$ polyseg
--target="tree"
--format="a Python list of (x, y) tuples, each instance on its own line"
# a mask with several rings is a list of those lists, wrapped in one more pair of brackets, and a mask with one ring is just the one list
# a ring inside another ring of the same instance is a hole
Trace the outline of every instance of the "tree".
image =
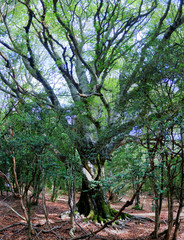
[[(158, 239), (158, 233), (160, 222), (160, 214), (162, 206), (162, 200), (164, 195), (167, 196), (168, 204), (168, 227), (166, 239), (170, 239), (173, 226), (173, 206), (175, 195), (174, 189), (178, 189), (180, 205), (178, 209), (178, 217), (180, 210), (182, 200), (183, 201), (181, 184), (183, 177), (182, 178), (183, 166), (182, 148), (183, 142), (183, 132), (182, 128), (183, 124), (183, 106), (181, 103), (181, 99), (183, 99), (182, 81), (184, 73), (181, 63), (181, 54), (183, 50), (180, 48), (175, 48), (171, 50), (165, 49), (165, 55), (159, 63), (161, 70), (157, 75), (157, 77), (163, 80), (155, 86), (144, 86), (147, 90), (146, 95), (151, 105), (147, 110), (147, 113), (142, 120), (144, 121), (144, 127), (138, 130), (142, 133), (139, 135), (142, 145), (148, 150), (148, 158), (150, 162), (150, 166), (154, 168), (151, 178), (154, 192), (155, 214), (155, 229), (153, 233), (154, 237)], [(172, 239), (176, 239), (177, 233), (173, 237)], [(178, 231), (176, 227), (174, 232)], [(178, 226), (177, 222), (176, 226)]]
[[(173, 2), (169, 0), (166, 4), (161, 1), (121, 1), (117, 0), (113, 2), (109, 0), (93, 1), (60, 1), (56, 0), (50, 1), (39, 0), (35, 1), (25, 1), (19, 0), (11, 3), (4, 1), (1, 5), (1, 34), (0, 43), (2, 48), (1, 55), (1, 69), (0, 73), (1, 83), (1, 90), (10, 95), (12, 101), (26, 102), (33, 97), (41, 106), (51, 106), (57, 114), (64, 127), (68, 130), (80, 157), (82, 164), (83, 179), (81, 196), (78, 205), (79, 211), (87, 216), (90, 212), (94, 212), (98, 217), (98, 221), (102, 218), (107, 218), (112, 214), (109, 206), (106, 202), (103, 192), (99, 185), (91, 189), (91, 183), (102, 179), (104, 175), (104, 165), (106, 160), (110, 159), (112, 151), (134, 138), (129, 134), (133, 128), (146, 113), (146, 109), (151, 105), (146, 99), (144, 94), (139, 96), (138, 91), (145, 92), (149, 83), (155, 84), (161, 81), (154, 74), (160, 71), (159, 63), (165, 48), (175, 48), (174, 37), (180, 29), (184, 21), (182, 14), (183, 1)], [(72, 103), (65, 106), (59, 100), (67, 94), (72, 98)], [(179, 37), (175, 45), (180, 45)]]

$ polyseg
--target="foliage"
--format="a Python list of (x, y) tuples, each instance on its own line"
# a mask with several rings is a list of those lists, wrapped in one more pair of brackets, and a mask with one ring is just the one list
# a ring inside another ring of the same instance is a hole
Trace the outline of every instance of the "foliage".
[[(62, 162), (61, 163), (51, 149), (57, 147), (57, 144), (67, 144), (67, 135), (63, 133), (63, 137), (57, 138), (57, 131), (61, 130), (55, 121), (55, 115), (51, 112), (46, 112), (36, 104), (30, 103), (25, 105), (21, 112), (12, 112), (4, 125), (4, 131), (1, 132), (2, 136), (1, 141), (1, 165), (4, 172), (10, 174), (12, 171), (12, 157), (15, 156), (18, 179), (20, 186), (22, 186), (22, 193), (26, 195), (28, 190), (33, 190), (33, 196), (38, 190), (38, 197), (41, 190), (41, 180), (42, 172), (44, 169), (44, 174), (48, 182), (53, 181), (57, 173), (58, 178), (65, 178), (66, 174), (66, 169)], [(63, 147), (63, 151), (66, 151), (66, 147)], [(62, 187), (61, 182), (59, 187)]]

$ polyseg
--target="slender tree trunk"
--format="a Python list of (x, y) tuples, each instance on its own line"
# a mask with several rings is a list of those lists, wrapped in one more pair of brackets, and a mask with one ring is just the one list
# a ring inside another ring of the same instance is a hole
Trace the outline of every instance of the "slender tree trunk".
[(46, 225), (47, 229), (49, 226), (49, 222), (48, 213), (46, 205), (45, 192), (45, 181), (44, 172), (42, 169), (42, 204), (43, 208), (46, 221)]
[(20, 204), (24, 214), (24, 216), (28, 225), (28, 236), (29, 240), (33, 239), (32, 238), (31, 234), (33, 234), (34, 236), (35, 232), (36, 231), (34, 231), (32, 223), (30, 217), (31, 217), (30, 215), (30, 211), (29, 213), (30, 207), (28, 211), (27, 210), (25, 207), (25, 205), (24, 205), (22, 196), (20, 190), (17, 178), (16, 168), (15, 157), (13, 157), (13, 170), (14, 178), (16, 186), (17, 191), (18, 193), (18, 197), (20, 200)]
[(58, 188), (56, 186), (57, 180), (57, 176), (54, 180), (54, 183), (52, 191), (51, 201), (54, 202), (56, 201), (57, 197)]
[(158, 236), (158, 232), (160, 227), (160, 215), (162, 207), (163, 196), (163, 192), (164, 186), (163, 187), (164, 176), (163, 172), (164, 166), (164, 164), (161, 168), (161, 188), (160, 186), (161, 191), (160, 194), (157, 188), (157, 185), (155, 183), (155, 178), (154, 176), (154, 181), (153, 185), (155, 197), (155, 226), (153, 235), (157, 240)]
[(147, 128), (147, 143), (148, 153), (150, 160), (150, 164), (153, 169), (154, 169), (152, 174), (153, 186), (154, 194), (155, 198), (154, 203), (155, 201), (155, 225), (154, 230), (151, 235), (155, 238), (157, 239), (158, 237), (158, 232), (160, 225), (160, 218), (159, 203), (159, 199), (158, 186), (155, 175), (155, 165), (154, 160), (156, 152), (157, 149), (160, 142), (160, 139), (158, 138), (155, 143), (155, 146), (152, 148), (151, 149), (150, 142), (149, 131)]
[(171, 174), (170, 163), (167, 163), (167, 167), (168, 183), (168, 197), (167, 195), (168, 199), (168, 228), (165, 240), (169, 240), (171, 236), (171, 232), (173, 227), (173, 180), (171, 176)]
[(68, 202), (70, 209), (70, 219), (71, 225), (70, 234), (73, 238), (74, 237), (75, 227), (74, 221), (75, 213), (75, 206), (76, 208), (75, 199), (75, 181), (73, 177), (72, 177), (71, 181), (68, 184)]
[(120, 196), (119, 197), (118, 193), (115, 193), (113, 187), (110, 187), (108, 201), (114, 202), (118, 201), (118, 200)]
[(164, 184), (164, 160), (163, 162), (164, 159), (162, 155), (162, 159), (161, 174), (161, 192), (159, 196), (159, 215), (161, 212), (162, 208), (163, 198)]
[(26, 197), (26, 201), (27, 213), (28, 218), (27, 222), (28, 226), (28, 239), (31, 240), (32, 238), (32, 230), (31, 215), (31, 210), (32, 204), (31, 206), (30, 198), (29, 200), (27, 195)]
[(182, 146), (181, 147), (181, 174), (180, 191), (179, 198), (180, 196), (179, 201), (179, 207), (178, 209), (176, 218), (175, 223), (175, 228), (172, 240), (177, 240), (178, 231), (180, 226), (180, 219), (179, 221), (180, 215), (181, 214), (184, 204), (184, 153), (183, 134), (182, 129), (180, 130), (181, 142)]
[(177, 240), (178, 231), (180, 226), (180, 220), (179, 220), (181, 212), (182, 212), (183, 206), (183, 200), (182, 200), (179, 205), (179, 208), (178, 209), (176, 218), (175, 223), (175, 227), (172, 240)]
[(33, 187), (32, 201), (32, 205), (38, 205), (39, 197), (42, 190), (41, 175), (41, 170), (39, 171), (37, 171), (36, 175), (35, 175)]
[(137, 190), (138, 186), (138, 184), (136, 184), (136, 187), (134, 191), (135, 193), (137, 191), (137, 192), (135, 200), (135, 207), (137, 207), (137, 209), (140, 209), (140, 191), (138, 191)]
[(160, 225), (160, 219), (159, 204), (159, 198), (157, 190), (155, 192), (155, 221), (154, 236), (153, 234), (154, 238), (156, 238), (157, 240), (158, 236), (158, 232)]
[(165, 239), (168, 240), (169, 240), (171, 236), (171, 232), (173, 227), (173, 197), (171, 191), (170, 193), (170, 189), (169, 188), (168, 199), (168, 227), (167, 234)]

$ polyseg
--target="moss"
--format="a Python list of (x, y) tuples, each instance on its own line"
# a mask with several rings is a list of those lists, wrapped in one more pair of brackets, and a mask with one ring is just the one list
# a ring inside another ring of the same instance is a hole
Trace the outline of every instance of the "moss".
[(122, 212), (121, 217), (123, 220), (127, 218), (131, 219), (131, 218), (134, 216), (127, 213)]
[(102, 189), (101, 189), (99, 190), (98, 191), (95, 196), (95, 199), (94, 199), (97, 205), (98, 213), (98, 215), (102, 217), (103, 219), (107, 219), (111, 217), (112, 216), (111, 212), (111, 208), (108, 202), (107, 204), (104, 198), (104, 195)]
[(83, 191), (82, 191), (80, 199), (77, 205), (79, 213), (82, 214), (83, 214), (88, 218), (86, 219), (91, 219), (94, 221), (102, 222), (112, 219), (115, 214), (115, 213), (111, 211), (111, 209), (110, 204), (105, 201), (105, 199), (103, 191), (100, 186), (98, 186), (87, 191), (88, 186), (87, 185), (84, 181), (83, 183)]
[[(125, 220), (127, 218), (132, 218), (132, 215), (128, 214), (129, 213), (122, 212), (118, 218), (119, 219)], [(113, 217), (120, 211), (118, 211), (116, 210), (111, 208), (111, 213)]]
[(139, 205), (135, 205), (132, 209), (139, 210), (143, 210), (143, 205), (140, 207)]
[(95, 210), (91, 210), (87, 217), (87, 219), (94, 219), (95, 214), (94, 211)]
[(112, 208), (110, 210), (112, 215), (115, 216), (118, 212), (118, 211)]
[[(123, 220), (127, 217), (127, 213), (122, 212), (118, 218), (118, 219), (122, 219)], [(114, 217), (119, 211), (116, 210), (112, 208), (109, 210), (111, 211), (111, 215)]]
[(104, 220), (105, 219), (100, 216), (98, 216), (98, 223), (99, 221), (102, 225), (104, 221)]
[(91, 210), (87, 217), (85, 217), (87, 218), (83, 220), (86, 222), (89, 222), (87, 221), (91, 220), (97, 223), (98, 221), (97, 217), (98, 218), (97, 214), (96, 216), (94, 210)]
[(83, 222), (88, 222), (89, 220), (90, 219), (87, 218), (83, 219)]

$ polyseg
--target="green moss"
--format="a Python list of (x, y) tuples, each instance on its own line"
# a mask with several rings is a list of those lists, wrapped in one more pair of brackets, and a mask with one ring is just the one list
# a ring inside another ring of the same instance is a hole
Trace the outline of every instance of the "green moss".
[(84, 218), (84, 222), (89, 222), (87, 221), (92, 220), (97, 223), (98, 221), (97, 217), (99, 217), (95, 215), (94, 210), (91, 210), (87, 217), (86, 218), (85, 220)]
[(114, 216), (118, 213), (118, 211), (112, 208), (109, 210), (111, 211), (111, 215)]
[[(133, 216), (127, 213), (123, 212), (122, 212), (118, 218), (118, 219), (122, 219), (123, 220), (127, 218), (131, 218)], [(116, 210), (111, 208), (111, 215), (114, 217), (119, 211)]]
[(94, 210), (91, 210), (87, 217), (87, 219), (92, 219), (93, 220), (95, 215)]
[(104, 220), (101, 216), (98, 216), (98, 223), (99, 221), (102, 225), (104, 221)]
[(135, 205), (132, 209), (139, 210), (143, 210), (143, 205), (140, 207), (139, 205)]

